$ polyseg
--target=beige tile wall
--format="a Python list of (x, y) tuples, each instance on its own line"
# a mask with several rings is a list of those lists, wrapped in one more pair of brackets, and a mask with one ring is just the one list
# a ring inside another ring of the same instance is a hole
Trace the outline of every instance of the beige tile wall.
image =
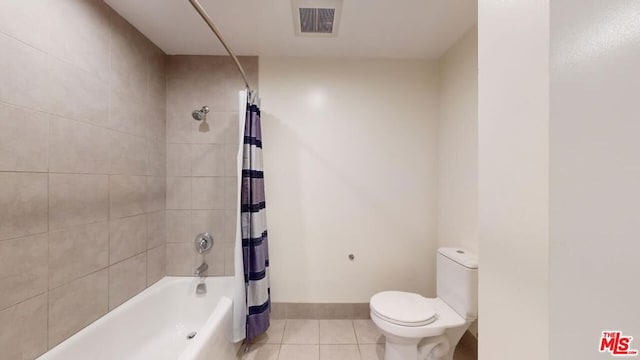
[[(172, 275), (192, 275), (195, 267), (201, 263), (202, 257), (196, 253), (193, 243), (195, 236), (202, 232), (212, 233), (215, 240), (214, 248), (206, 257), (209, 267), (208, 275), (233, 275), (233, 242), (235, 233), (237, 177), (235, 159), (238, 146), (238, 91), (245, 87), (230, 57), (223, 56), (169, 56), (167, 72), (167, 225), (167, 274)], [(258, 87), (258, 57), (240, 57), (241, 62), (253, 87)], [(206, 123), (196, 122), (191, 115), (192, 111), (206, 105), (211, 109)]]
[[(45, 0), (39, 1), (0, 1), (0, 165), (0, 359), (33, 359), (164, 276), (166, 272), (165, 196), (166, 142), (166, 56), (143, 36), (100, 0)], [(197, 175), (219, 176), (222, 165), (196, 167)], [(207, 148), (196, 148), (193, 153), (207, 161), (223, 156)], [(212, 192), (206, 197), (216, 199), (221, 196)]]

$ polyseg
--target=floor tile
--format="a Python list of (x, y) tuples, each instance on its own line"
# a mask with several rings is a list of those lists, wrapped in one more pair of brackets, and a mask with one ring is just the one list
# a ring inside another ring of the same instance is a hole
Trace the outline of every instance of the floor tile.
[(319, 324), (318, 320), (287, 320), (285, 326), (283, 340), (282, 344), (319, 344)]
[(319, 320), (320, 338), (320, 344), (357, 344), (353, 322), (352, 320)]
[(254, 344), (260, 344), (264, 343), (269, 344), (281, 344), (282, 342), (285, 325), (286, 320), (270, 319), (270, 326), (266, 333), (260, 336), (253, 341)]
[(320, 345), (320, 360), (360, 360), (360, 353), (358, 345)]
[(380, 344), (360, 344), (359, 347), (361, 355), (361, 360), (384, 360), (384, 345)]
[(384, 343), (384, 337), (376, 325), (370, 320), (353, 320), (353, 322), (358, 343), (361, 344), (369, 344)]
[(279, 352), (280, 345), (270, 344), (256, 344), (251, 346), (249, 352), (243, 354), (241, 358), (243, 360), (277, 360)]
[[(239, 360), (384, 360), (384, 337), (375, 324), (370, 320), (304, 320), (294, 319), (290, 320), (272, 319), (270, 328), (266, 334), (256, 339), (249, 352), (241, 356)], [(458, 345), (453, 360), (477, 360), (477, 346), (475, 342), (461, 341)]]
[(279, 352), (278, 360), (319, 360), (319, 345), (282, 345)]

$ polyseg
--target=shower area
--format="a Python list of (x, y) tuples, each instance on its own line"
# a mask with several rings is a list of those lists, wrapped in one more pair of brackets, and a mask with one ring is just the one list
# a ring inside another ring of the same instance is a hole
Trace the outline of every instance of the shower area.
[[(238, 93), (244, 86), (232, 61), (225, 56), (169, 56), (167, 62), (167, 184), (166, 195), (167, 249), (167, 275), (193, 275), (193, 269), (202, 259), (194, 249), (193, 242), (196, 234), (210, 232), (215, 240), (213, 250), (204, 256), (209, 265), (208, 274), (221, 276), (234, 274), (234, 247), (238, 209), (238, 174), (237, 157), (240, 139)], [(257, 85), (257, 58), (241, 58), (245, 69)], [(207, 105), (209, 109), (205, 120), (195, 122), (190, 113)]]
[[(232, 60), (225, 56), (168, 56), (167, 63), (167, 175), (166, 201), (167, 259), (166, 276), (194, 276), (194, 270), (204, 262), (208, 265), (206, 276), (242, 276), (241, 255), (237, 264), (239, 208), (239, 169), (238, 156), (242, 138), (242, 130), (239, 125), (244, 113), (240, 112), (239, 93), (245, 86)], [(194, 238), (201, 233), (210, 233), (214, 240), (213, 248), (202, 256), (194, 249)], [(241, 57), (240, 60), (253, 86), (258, 86), (257, 57)], [(209, 109), (205, 117), (201, 115), (203, 106)], [(193, 117), (194, 110), (202, 110)], [(199, 122), (194, 117), (203, 118)]]
[[(173, 359), (188, 345), (197, 343), (183, 359), (204, 357), (206, 346), (223, 349), (218, 340), (223, 339), (236, 350), (244, 337), (245, 295), (240, 229), (240, 198), (243, 132), (248, 88), (258, 89), (258, 57), (239, 57), (243, 77), (231, 56), (168, 56), (101, 0), (72, 0), (39, 4), (34, 8), (27, 3), (1, 2), (0, 8), (0, 139), (0, 359), (50, 359), (83, 358), (98, 342), (111, 350), (122, 346), (122, 352), (106, 352), (96, 358), (148, 358), (149, 354), (130, 344), (129, 335), (117, 329), (124, 327), (133, 330), (138, 347), (146, 341), (142, 333), (175, 345), (163, 355)], [(212, 248), (201, 254), (194, 244), (197, 235), (210, 234)], [(43, 29), (37, 32), (26, 25), (26, 19)], [(172, 341), (162, 335), (161, 331), (172, 332)], [(202, 21), (193, 9), (195, 21)], [(205, 336), (215, 343), (206, 345)], [(189, 294), (180, 299), (174, 294)]]

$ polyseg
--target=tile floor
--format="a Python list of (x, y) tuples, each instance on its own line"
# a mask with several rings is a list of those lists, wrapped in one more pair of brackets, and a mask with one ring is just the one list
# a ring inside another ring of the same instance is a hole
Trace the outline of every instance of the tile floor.
[[(278, 320), (272, 319), (270, 328), (267, 333), (258, 338), (251, 346), (249, 351), (241, 356), (241, 360), (384, 360), (384, 338), (375, 325), (371, 320)], [(473, 354), (466, 354), (459, 351), (454, 355), (454, 360), (472, 360), (478, 358)]]

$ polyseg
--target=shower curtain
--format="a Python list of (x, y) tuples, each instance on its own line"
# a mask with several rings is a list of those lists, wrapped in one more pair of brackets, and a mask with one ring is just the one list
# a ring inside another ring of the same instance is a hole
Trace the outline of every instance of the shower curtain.
[[(247, 314), (246, 321), (246, 341), (250, 341), (266, 331), (270, 324), (269, 319), (270, 305), (269, 267), (268, 240), (266, 222), (266, 216), (264, 182), (262, 158), (262, 139), (261, 135), (260, 108), (249, 99), (246, 105), (243, 147), (241, 193), (241, 214), (242, 244), (246, 293)], [(249, 94), (248, 99), (255, 97)]]

